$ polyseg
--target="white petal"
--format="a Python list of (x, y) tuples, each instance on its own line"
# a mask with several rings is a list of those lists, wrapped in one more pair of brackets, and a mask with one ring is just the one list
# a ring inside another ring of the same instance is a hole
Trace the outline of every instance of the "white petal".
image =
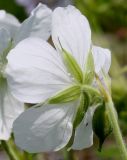
[(15, 97), (21, 101), (31, 103), (35, 103), (42, 102), (62, 89), (69, 86), (72, 82), (66, 71), (60, 58), (56, 51), (46, 42), (41, 39), (37, 38), (28, 38), (19, 43), (9, 54), (8, 57), (8, 61), (7, 70), (6, 68), (8, 82), (11, 89), (12, 93)]
[(6, 29), (2, 28), (0, 28), (0, 54), (2, 54), (5, 49), (7, 49), (8, 46), (10, 41), (11, 41), (10, 35), (8, 31)]
[(17, 30), (20, 26), (20, 24), (16, 17), (15, 17), (12, 15), (8, 13), (5, 12), (7, 11), (1, 10), (0, 11), (0, 28), (3, 28), (7, 30), (10, 34), (12, 38), (13, 38)]
[(102, 68), (104, 72), (107, 73), (108, 73), (109, 69), (111, 65), (111, 54), (110, 50), (96, 46), (93, 46), (92, 48), (93, 58), (94, 56), (95, 69), (96, 73), (97, 73), (101, 72)]
[(0, 80), (0, 140), (7, 140), (11, 137), (10, 136), (12, 130), (12, 126), (15, 119), (24, 111), (24, 107), (23, 103), (22, 103), (18, 101), (13, 97), (8, 89), (7, 85), (6, 80), (2, 80), (4, 79)]
[(33, 108), (29, 109), (18, 117), (18, 118), (14, 123), (13, 129), (16, 143), (20, 148), (29, 152), (32, 153), (42, 152), (55, 151), (59, 150), (65, 146), (68, 142), (72, 134), (72, 123), (73, 117), (75, 113), (77, 104), (79, 102), (75, 102), (71, 103), (57, 104), (52, 105), (48, 104), (38, 108)]
[(31, 36), (38, 37), (39, 37), (46, 40), (48, 39), (51, 33), (50, 34), (51, 30), (51, 17), (52, 11), (45, 5), (39, 4), (32, 12), (29, 18), (24, 21), (21, 26), (15, 38), (15, 44), (16, 44), (20, 41), (26, 38)]
[(82, 15), (79, 10), (78, 10), (74, 7), (70, 5), (69, 6), (65, 8), (61, 8), (59, 7), (55, 9), (53, 13), (52, 32), (52, 37), (56, 48), (61, 48), (59, 42), (59, 40), (61, 44), (64, 49), (73, 55), (83, 70), (87, 54), (89, 51), (91, 43), (91, 32), (90, 27), (88, 21), (85, 16)]
[(92, 122), (93, 115), (95, 108), (93, 107), (89, 107), (88, 111), (87, 111), (85, 116), (84, 118), (78, 127), (77, 127), (75, 135), (74, 142), (72, 148), (78, 150), (82, 150), (82, 149), (90, 147), (93, 143), (93, 137)]

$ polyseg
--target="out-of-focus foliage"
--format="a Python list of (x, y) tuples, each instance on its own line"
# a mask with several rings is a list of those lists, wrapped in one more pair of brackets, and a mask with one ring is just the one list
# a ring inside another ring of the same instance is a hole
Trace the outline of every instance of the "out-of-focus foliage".
[(126, 132), (127, 134), (127, 126), (126, 128), (127, 124), (127, 80), (125, 74), (123, 73), (124, 69), (125, 68), (120, 67), (119, 63), (118, 62), (115, 57), (113, 57), (112, 62), (111, 74), (112, 76), (112, 94), (113, 98), (117, 111), (118, 111), (120, 120), (121, 128), (125, 134)]
[(112, 144), (109, 145), (102, 149), (104, 150), (102, 152), (98, 152), (96, 153), (97, 157), (101, 157), (100, 158), (99, 160), (120, 160), (121, 158), (119, 151), (116, 147), (117, 146), (115, 146)]
[(103, 47), (110, 48), (110, 49), (112, 53), (112, 63), (111, 67), (110, 72), (112, 87), (112, 94), (113, 100), (119, 116), (119, 120), (120, 124), (122, 130), (125, 135), (127, 134), (127, 42), (119, 39), (115, 36), (117, 35), (100, 33), (102, 34), (97, 33), (99, 34), (93, 34), (93, 41), (95, 44), (99, 44)]
[(95, 31), (100, 30), (102, 30), (108, 32), (119, 32), (119, 34), (122, 34), (124, 31), (124, 35), (125, 33), (127, 37), (127, 1), (125, 0), (74, 0), (74, 4), (87, 16), (90, 22), (92, 27), (93, 27)]
[(12, 14), (16, 16), (20, 21), (22, 21), (26, 18), (26, 14), (23, 7), (22, 7), (15, 2), (15, 0), (0, 0), (0, 9), (6, 10), (7, 12)]

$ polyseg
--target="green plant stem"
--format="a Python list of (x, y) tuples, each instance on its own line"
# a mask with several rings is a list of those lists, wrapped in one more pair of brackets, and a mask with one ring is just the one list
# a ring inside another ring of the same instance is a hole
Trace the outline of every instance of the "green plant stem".
[(35, 154), (30, 154), (24, 151), (24, 156), (26, 160), (33, 160), (33, 158)]
[(74, 158), (73, 151), (72, 150), (68, 151), (67, 152), (67, 148), (66, 148), (64, 149), (63, 150), (63, 154), (64, 160), (76, 160)]
[(111, 121), (113, 129), (114, 134), (117, 144), (119, 147), (120, 153), (121, 151), (122, 158), (123, 160), (127, 160), (127, 152), (125, 144), (123, 140), (122, 136), (118, 122), (117, 116), (114, 106), (113, 102), (110, 96), (109, 95), (106, 103), (106, 107), (108, 114), (110, 122)]
[(22, 159), (18, 156), (20, 155), (17, 155), (15, 151), (14, 151), (12, 147), (9, 143), (10, 142), (2, 141), (1, 140), (1, 144), (3, 148), (6, 152), (8, 155), (10, 159), (11, 160), (20, 160)]

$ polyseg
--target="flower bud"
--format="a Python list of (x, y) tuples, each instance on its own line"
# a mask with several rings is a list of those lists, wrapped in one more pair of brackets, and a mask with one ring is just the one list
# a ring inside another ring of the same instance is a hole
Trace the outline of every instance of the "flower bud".
[(103, 105), (101, 105), (96, 109), (93, 117), (93, 121), (92, 121), (94, 133), (95, 133), (99, 140), (99, 146), (98, 151), (101, 151), (103, 143), (104, 143), (105, 139), (109, 136), (112, 131), (113, 130), (110, 122), (108, 116), (105, 105), (104, 103)]

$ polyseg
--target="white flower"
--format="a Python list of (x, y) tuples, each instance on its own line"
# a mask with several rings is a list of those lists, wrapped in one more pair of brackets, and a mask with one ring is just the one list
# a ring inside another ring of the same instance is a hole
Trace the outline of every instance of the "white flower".
[[(89, 74), (89, 69), (88, 73), (85, 68), (89, 68), (88, 60), (87, 58), (91, 50), (91, 32), (89, 24), (86, 18), (73, 6), (69, 6), (65, 8), (56, 8), (53, 13), (52, 18), (52, 37), (56, 50), (45, 41), (38, 38), (28, 38), (19, 43), (8, 55), (7, 78), (13, 95), (21, 101), (29, 103), (40, 103), (45, 102), (42, 106), (37, 108), (35, 107), (29, 109), (18, 117), (14, 124), (14, 131), (16, 144), (23, 149), (29, 152), (56, 151), (62, 148), (71, 142), (70, 138), (73, 142), (71, 148), (76, 149), (81, 149), (89, 147), (93, 144), (92, 117), (94, 109), (90, 106), (85, 114), (83, 109), (86, 109), (84, 103), (87, 103), (86, 99), (82, 102), (80, 94), (82, 95), (82, 87), (87, 82), (89, 82), (91, 86), (93, 82), (83, 81), (85, 77), (86, 73)], [(108, 72), (110, 65), (110, 51), (99, 47), (93, 46), (92, 49), (92, 53), (94, 58), (95, 70), (100, 75), (102, 69), (106, 72)], [(77, 114), (78, 109), (82, 109), (80, 114), (85, 116), (78, 119)], [(80, 123), (74, 129), (73, 126), (77, 117), (77, 121), (80, 119)], [(51, 104), (51, 102), (55, 102), (55, 100), (60, 102), (56, 104)], [(71, 138), (75, 130), (74, 139)], [(52, 97), (51, 101), (44, 102)], [(63, 49), (61, 51), (61, 45)], [(68, 60), (66, 56), (71, 60)]]
[(52, 11), (47, 6), (40, 3), (39, 3), (37, 7), (32, 11), (30, 17), (27, 18), (21, 25), (19, 29), (14, 38), (15, 44), (16, 44), (22, 40), (26, 38), (31, 36), (34, 37), (39, 37), (45, 40), (49, 40), (48, 39), (51, 33), (51, 20), (52, 16), (51, 18)]
[(20, 23), (17, 18), (12, 15), (8, 13), (5, 12), (7, 11), (1, 10), (0, 11), (0, 30), (2, 28), (6, 29), (9, 33), (12, 38), (13, 36), (14, 38), (15, 34), (20, 26)]
[(37, 7), (32, 11), (30, 16), (22, 23), (20, 24), (18, 20), (12, 15), (3, 10), (0, 10), (0, 29), (2, 28), (6, 29), (9, 33), (13, 41), (13, 45), (15, 45), (22, 40), (26, 38), (31, 36), (34, 37), (38, 37), (42, 38), (46, 40), (49, 38), (51, 30), (51, 15), (52, 11), (46, 6), (40, 3), (39, 3)]
[(20, 102), (14, 98), (10, 92), (9, 87), (8, 89), (7, 81), (5, 77), (5, 72), (4, 72), (6, 64), (6, 50), (8, 47), (10, 43), (10, 39), (9, 34), (6, 29), (0, 29), (0, 140), (8, 140), (10, 137), (11, 132), (12, 128), (13, 121), (19, 116), (20, 113), (24, 111), (24, 107), (23, 103)]
[(15, 98), (10, 92), (6, 78), (5, 70), (7, 63), (7, 55), (10, 49), (20, 41), (26, 38), (27, 37), (33, 36), (43, 38), (46, 40), (48, 39), (50, 34), (51, 28), (51, 10), (44, 5), (39, 4), (37, 8), (33, 11), (28, 19), (26, 19), (21, 25), (18, 21), (13, 15), (9, 14), (2, 10), (0, 12), (0, 118), (0, 140), (8, 140), (10, 137), (13, 122), (24, 110), (24, 104), (20, 101), (16, 99)]

